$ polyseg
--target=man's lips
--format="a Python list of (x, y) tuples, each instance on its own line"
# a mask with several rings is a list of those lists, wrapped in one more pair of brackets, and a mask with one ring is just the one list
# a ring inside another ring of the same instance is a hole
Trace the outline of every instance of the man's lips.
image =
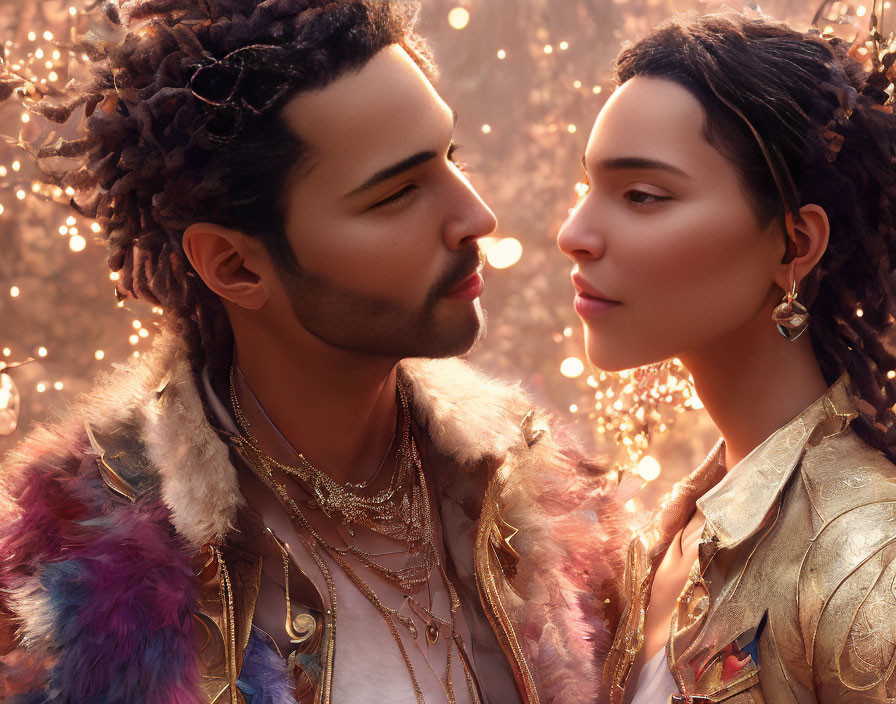
[(591, 284), (578, 273), (574, 273), (571, 278), (577, 294), (586, 298), (600, 300), (609, 303), (619, 304), (621, 302), (614, 299), (609, 296), (596, 287)]
[(473, 272), (445, 294), (446, 297), (451, 297), (476, 298), (481, 294), (484, 287), (484, 283), (478, 267)]

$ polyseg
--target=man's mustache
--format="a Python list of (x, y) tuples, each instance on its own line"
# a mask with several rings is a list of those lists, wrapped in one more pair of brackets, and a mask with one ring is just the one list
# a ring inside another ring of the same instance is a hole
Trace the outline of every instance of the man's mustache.
[(484, 257), (479, 247), (476, 244), (473, 248), (465, 249), (458, 259), (451, 267), (437, 282), (433, 288), (429, 298), (433, 302), (445, 296), (456, 288), (480, 269), (484, 263)]

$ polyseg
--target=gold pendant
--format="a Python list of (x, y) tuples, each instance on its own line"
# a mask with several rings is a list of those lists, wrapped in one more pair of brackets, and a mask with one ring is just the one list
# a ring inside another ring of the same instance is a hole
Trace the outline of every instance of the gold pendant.
[(439, 627), (435, 624), (429, 624), (426, 628), (426, 634), (427, 640), (431, 645), (436, 643), (438, 639), (439, 635)]

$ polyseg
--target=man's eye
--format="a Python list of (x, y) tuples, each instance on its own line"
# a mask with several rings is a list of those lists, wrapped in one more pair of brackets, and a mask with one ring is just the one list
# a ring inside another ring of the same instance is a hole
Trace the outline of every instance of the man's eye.
[(456, 143), (452, 143), (448, 150), (446, 157), (447, 160), (452, 163), (462, 172), (466, 172), (467, 168), (467, 164), (459, 162), (455, 158), (457, 151), (461, 149), (461, 145)]
[(415, 185), (411, 184), (385, 199), (377, 203), (372, 207), (377, 208), (400, 202), (410, 196), (418, 187)]

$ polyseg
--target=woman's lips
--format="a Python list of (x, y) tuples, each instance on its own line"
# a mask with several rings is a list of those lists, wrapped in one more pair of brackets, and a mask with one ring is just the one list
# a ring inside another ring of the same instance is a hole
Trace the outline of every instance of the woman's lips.
[(576, 295), (574, 301), (574, 307), (576, 311), (582, 318), (589, 319), (605, 313), (618, 307), (622, 303), (608, 297), (578, 274), (574, 273), (572, 277), (573, 284), (576, 290)]
[(593, 297), (583, 293), (577, 293), (574, 299), (574, 309), (580, 317), (587, 320), (592, 319), (612, 310), (619, 307), (621, 303)]
[(484, 290), (484, 280), (478, 271), (466, 279), (454, 289), (446, 294), (446, 297), (457, 300), (465, 300), (472, 301), (481, 296)]

